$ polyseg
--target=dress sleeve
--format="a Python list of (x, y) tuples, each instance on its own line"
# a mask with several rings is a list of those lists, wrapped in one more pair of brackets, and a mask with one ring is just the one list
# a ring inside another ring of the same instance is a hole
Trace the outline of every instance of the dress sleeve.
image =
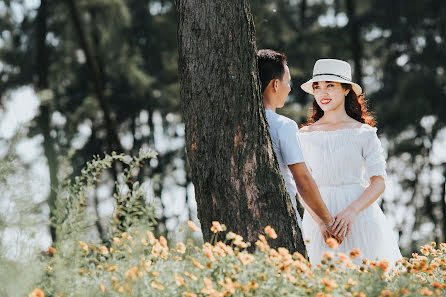
[(387, 178), (386, 169), (386, 163), (384, 155), (384, 151), (382, 147), (381, 143), (376, 133), (376, 129), (372, 129), (374, 130), (366, 133), (367, 137), (363, 149), (363, 156), (365, 160), (365, 177), (368, 181), (372, 176), (381, 176), (385, 179)]
[(279, 142), (280, 150), (282, 157), (282, 159), (285, 165), (290, 165), (304, 162), (304, 160), (299, 140), (298, 135), (298, 128), (296, 122), (290, 122), (285, 125), (279, 130)]

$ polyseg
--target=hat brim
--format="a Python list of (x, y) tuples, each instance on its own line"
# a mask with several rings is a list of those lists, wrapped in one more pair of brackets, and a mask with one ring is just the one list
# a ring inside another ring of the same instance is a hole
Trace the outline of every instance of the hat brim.
[(361, 86), (357, 84), (347, 80), (345, 80), (337, 76), (329, 75), (317, 75), (319, 76), (313, 78), (306, 82), (301, 85), (301, 88), (306, 92), (310, 94), (313, 94), (313, 85), (312, 87), (313, 82), (326, 81), (330, 81), (344, 83), (351, 84), (352, 86), (352, 90), (356, 93), (354, 94), (358, 95), (362, 94), (362, 90)]

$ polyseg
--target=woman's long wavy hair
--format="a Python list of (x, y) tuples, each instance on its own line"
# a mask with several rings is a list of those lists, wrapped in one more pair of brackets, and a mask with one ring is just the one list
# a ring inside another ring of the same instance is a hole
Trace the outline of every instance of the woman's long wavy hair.
[[(341, 83), (342, 87), (347, 90), (350, 90), (345, 99), (345, 109), (347, 114), (352, 118), (362, 123), (368, 124), (373, 127), (376, 126), (376, 121), (373, 115), (368, 111), (366, 103), (363, 94), (357, 96), (353, 90), (351, 84)], [(314, 99), (313, 104), (312, 112), (309, 116), (306, 125), (312, 124), (319, 120), (324, 114), (324, 112), (319, 106)]]

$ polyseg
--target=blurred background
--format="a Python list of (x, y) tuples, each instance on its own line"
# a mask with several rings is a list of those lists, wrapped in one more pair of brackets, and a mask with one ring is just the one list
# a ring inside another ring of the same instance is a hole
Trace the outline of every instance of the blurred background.
[[(145, 200), (155, 206), (158, 224), (155, 233), (174, 240), (179, 234), (179, 227), (188, 219), (197, 221), (194, 195), (185, 155), (184, 128), (181, 116), (177, 68), (176, 15), (173, 0), (1, 0), (0, 9), (0, 239), (8, 257), (16, 259), (29, 246), (47, 249), (55, 238), (54, 229), (49, 227), (50, 218), (57, 212), (57, 190), (62, 180), (73, 179), (93, 156), (115, 151), (136, 156), (141, 149), (155, 148), (159, 159), (149, 161), (136, 178), (145, 188)], [(304, 124), (312, 99), (298, 87), (311, 76), (313, 64), (319, 58), (337, 58), (349, 61), (353, 67), (354, 81), (363, 86), (370, 107), (377, 118), (379, 134), (387, 153), (389, 179), (386, 191), (379, 203), (399, 234), (403, 254), (408, 255), (429, 241), (445, 241), (446, 227), (446, 97), (446, 45), (446, 2), (441, 0), (420, 1), (384, 0), (250, 0), (256, 28), (257, 48), (270, 48), (287, 54), (292, 77), (292, 90), (285, 107), (278, 112), (294, 119), (299, 124)], [(116, 203), (113, 196), (115, 189), (114, 183), (122, 169), (118, 166), (102, 174), (100, 184), (89, 193), (87, 215), (96, 221), (89, 234), (92, 239), (106, 239)]]

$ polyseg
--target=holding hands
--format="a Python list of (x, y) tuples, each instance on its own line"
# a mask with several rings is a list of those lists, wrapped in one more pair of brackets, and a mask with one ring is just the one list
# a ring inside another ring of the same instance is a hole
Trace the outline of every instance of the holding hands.
[(339, 245), (344, 239), (344, 236), (339, 236), (335, 234), (334, 229), (334, 224), (337, 222), (335, 221), (337, 220), (333, 219), (332, 223), (328, 225), (327, 225), (322, 222), (319, 223), (319, 227), (321, 231), (323, 237), (325, 242), (328, 238), (334, 238), (338, 241)]
[(352, 225), (357, 214), (352, 208), (348, 207), (345, 209), (337, 215), (335, 217), (335, 221), (332, 227), (333, 233), (336, 236), (343, 236), (344, 238), (348, 236), (350, 232)]

